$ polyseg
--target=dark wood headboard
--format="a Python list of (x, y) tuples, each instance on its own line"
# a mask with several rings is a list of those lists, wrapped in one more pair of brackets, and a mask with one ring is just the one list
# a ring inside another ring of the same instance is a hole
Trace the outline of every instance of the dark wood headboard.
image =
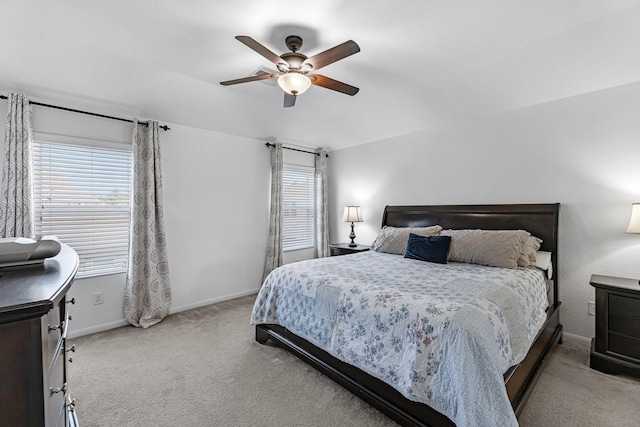
[(557, 239), (558, 219), (560, 203), (553, 204), (515, 204), (493, 205), (455, 205), (411, 206), (386, 206), (382, 217), (382, 226), (409, 227), (429, 226), (438, 224), (444, 228), (459, 229), (522, 229), (543, 240), (541, 250), (552, 252), (557, 252)]
[(552, 252), (553, 274), (557, 286), (558, 224), (560, 203), (553, 204), (507, 204), (485, 205), (460, 205), (386, 206), (382, 218), (382, 226), (407, 227), (415, 227), (435, 225), (440, 225), (445, 229), (522, 229), (543, 240), (541, 250)]

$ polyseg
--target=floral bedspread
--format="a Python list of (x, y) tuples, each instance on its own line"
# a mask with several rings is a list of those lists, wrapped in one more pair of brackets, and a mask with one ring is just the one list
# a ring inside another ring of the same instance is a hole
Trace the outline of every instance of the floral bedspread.
[(510, 269), (458, 263), (436, 264), (371, 251), (357, 254), (304, 261), (279, 267), (267, 277), (256, 300), (251, 318), (251, 324), (279, 324), (347, 363), (351, 364), (391, 385), (409, 399), (427, 404), (452, 419), (459, 426), (518, 426), (506, 393), (503, 376), (507, 369), (523, 359), (546, 317), (547, 300), (544, 273), (536, 268)]

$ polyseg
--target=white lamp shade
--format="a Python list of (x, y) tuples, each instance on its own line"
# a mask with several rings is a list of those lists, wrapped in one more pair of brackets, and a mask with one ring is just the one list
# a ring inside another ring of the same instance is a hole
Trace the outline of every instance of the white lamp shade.
[(305, 75), (301, 74), (297, 72), (289, 72), (280, 76), (277, 81), (279, 86), (287, 93), (293, 95), (299, 95), (303, 93), (310, 87), (311, 83), (310, 79)]
[(361, 214), (360, 206), (346, 206), (344, 209), (343, 220), (341, 221), (346, 222), (363, 222)]
[(625, 233), (640, 233), (640, 203), (634, 203), (632, 206), (632, 211), (630, 220), (627, 228)]

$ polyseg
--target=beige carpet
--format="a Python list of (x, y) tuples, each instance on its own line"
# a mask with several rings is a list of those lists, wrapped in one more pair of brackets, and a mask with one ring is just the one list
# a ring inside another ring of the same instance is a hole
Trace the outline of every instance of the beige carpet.
[[(170, 316), (161, 323), (147, 330), (126, 327), (71, 340), (78, 348), (69, 367), (69, 383), (71, 394), (76, 400), (80, 425), (84, 427), (113, 426), (319, 426), (396, 426), (394, 422), (282, 349), (258, 344), (254, 340), (254, 328), (247, 323), (254, 297), (246, 297)], [(521, 427), (545, 426), (638, 426), (640, 418), (640, 380), (607, 375), (588, 369), (588, 349), (586, 343), (565, 339), (565, 344), (557, 347), (537, 385), (520, 419)]]

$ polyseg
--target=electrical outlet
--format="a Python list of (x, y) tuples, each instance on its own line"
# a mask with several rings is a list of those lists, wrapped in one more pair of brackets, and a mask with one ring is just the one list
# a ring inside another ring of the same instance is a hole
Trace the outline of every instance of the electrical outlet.
[(595, 302), (591, 301), (588, 301), (588, 315), (595, 316), (596, 312), (595, 307)]
[(93, 294), (93, 304), (96, 305), (103, 304), (103, 292), (98, 292)]

